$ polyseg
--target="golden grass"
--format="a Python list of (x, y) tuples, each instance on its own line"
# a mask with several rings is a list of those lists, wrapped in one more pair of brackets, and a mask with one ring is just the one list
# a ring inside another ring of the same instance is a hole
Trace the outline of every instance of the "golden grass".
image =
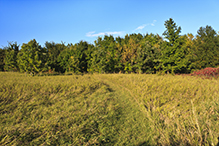
[(199, 78), (188, 76), (177, 76), (167, 75), (163, 76), (151, 75), (140, 75), (132, 74), (130, 75), (106, 75), (102, 78), (106, 78), (115, 84), (122, 86), (136, 98), (138, 102), (142, 109), (144, 109), (146, 116), (150, 119), (152, 128), (156, 134), (158, 143), (162, 145), (204, 145), (202, 144), (213, 145), (218, 143), (217, 138), (219, 135), (219, 105), (219, 80), (217, 79), (207, 80), (209, 79), (204, 80)]
[(27, 77), (23, 74), (17, 73), (0, 73), (0, 145), (62, 145), (66, 144), (75, 145), (173, 145), (216, 145), (219, 131), (219, 79), (204, 79), (188, 76), (180, 76), (164, 75), (164, 76), (140, 74), (107, 74), (81, 75), (58, 76), (36, 77)]

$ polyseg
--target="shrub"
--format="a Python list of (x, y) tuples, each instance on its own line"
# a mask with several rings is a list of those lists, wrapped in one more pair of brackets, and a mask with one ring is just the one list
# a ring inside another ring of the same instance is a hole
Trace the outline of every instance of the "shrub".
[(197, 76), (211, 78), (212, 77), (216, 78), (219, 77), (219, 67), (215, 68), (208, 67), (206, 68), (201, 70), (195, 71), (189, 75), (193, 76)]

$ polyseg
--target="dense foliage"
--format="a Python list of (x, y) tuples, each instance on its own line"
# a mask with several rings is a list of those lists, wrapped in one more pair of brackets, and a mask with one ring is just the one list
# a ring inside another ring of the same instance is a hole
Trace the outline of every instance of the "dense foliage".
[(43, 48), (37, 43), (35, 39), (33, 40), (32, 40), (26, 44), (23, 44), (21, 47), (21, 49), (18, 54), (18, 58), (17, 63), (18, 61), (18, 66), (21, 72), (27, 72), (33, 74), (38, 73), (42, 71), (47, 70), (47, 57), (48, 53), (46, 52), (45, 48)]
[(219, 66), (219, 36), (211, 26), (202, 27), (197, 31), (198, 35), (194, 36), (192, 34), (180, 35), (181, 31), (181, 27), (177, 25), (171, 17), (169, 20), (165, 21), (164, 25), (166, 29), (163, 34), (164, 38), (163, 38), (157, 34), (144, 34), (146, 35), (138, 34), (127, 34), (124, 38), (109, 36), (99, 37), (94, 42), (94, 44), (90, 44), (85, 41), (81, 41), (76, 44), (66, 44), (62, 43), (46, 42), (44, 47), (40, 46), (35, 39), (32, 40), (26, 44), (24, 43), (19, 51), (19, 45), (16, 43), (9, 43), (8, 47), (0, 49), (0, 70), (11, 71), (16, 71), (32, 73), (38, 73), (52, 71), (63, 73), (66, 72), (84, 73), (88, 72), (92, 73), (96, 72), (101, 73), (149, 73), (165, 72), (166, 73), (191, 73), (192, 71), (208, 67), (215, 67)]
[(3, 49), (0, 48), (0, 71), (3, 71), (4, 69), (4, 65), (5, 51), (7, 50)]
[(6, 49), (4, 61), (5, 65), (4, 66), (4, 70), (9, 71), (17, 71), (18, 67), (17, 60), (17, 56), (19, 49), (19, 45), (18, 47), (17, 43), (9, 43), (8, 47)]

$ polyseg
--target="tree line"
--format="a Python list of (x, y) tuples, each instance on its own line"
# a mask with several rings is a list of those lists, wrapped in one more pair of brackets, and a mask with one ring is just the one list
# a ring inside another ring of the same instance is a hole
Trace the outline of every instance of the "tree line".
[(171, 18), (164, 23), (166, 29), (163, 34), (163, 38), (157, 34), (133, 34), (127, 35), (123, 38), (119, 37), (114, 37), (111, 35), (97, 38), (94, 42), (94, 44), (90, 44), (85, 41), (81, 41), (75, 44), (66, 44), (62, 43), (46, 42), (43, 48), (35, 39), (31, 40), (27, 43), (23, 43), (21, 47), (16, 43), (9, 43), (7, 47), (0, 49), (0, 71), (15, 71), (31, 73), (35, 74), (44, 72), (53, 71), (62, 73), (66, 72), (83, 73), (92, 73), (96, 72), (101, 73), (132, 73), (130, 72), (139, 73), (155, 73), (160, 72), (177, 74), (180, 73), (191, 73), (192, 71), (208, 67), (215, 67), (219, 66), (219, 36), (211, 26), (201, 27), (199, 29), (196, 36), (191, 35), (193, 34), (180, 35), (181, 31), (181, 27), (177, 26), (173, 19)]

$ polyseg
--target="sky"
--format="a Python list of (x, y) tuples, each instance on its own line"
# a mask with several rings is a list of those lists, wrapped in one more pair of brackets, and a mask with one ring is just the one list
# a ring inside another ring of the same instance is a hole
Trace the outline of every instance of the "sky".
[(161, 36), (165, 29), (164, 22), (170, 18), (172, 18), (176, 24), (182, 28), (181, 35), (189, 33), (196, 35), (199, 28), (208, 25), (218, 32), (219, 30), (219, 0), (140, 0), (0, 0), (0, 48), (8, 46), (8, 42), (16, 42), (21, 45), (28, 42), (34, 38), (43, 47), (46, 41), (51, 42), (60, 43), (62, 42), (66, 44), (72, 43), (73, 44), (78, 43), (82, 40), (92, 44), (99, 36), (110, 35), (123, 37), (127, 34), (138, 33), (144, 34), (149, 33), (158, 34)]

